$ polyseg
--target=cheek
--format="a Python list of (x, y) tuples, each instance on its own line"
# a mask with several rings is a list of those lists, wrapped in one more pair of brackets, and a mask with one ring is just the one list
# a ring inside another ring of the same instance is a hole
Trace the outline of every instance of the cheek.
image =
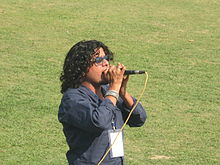
[(104, 71), (105, 67), (101, 66), (96, 66), (95, 65), (91, 66), (88, 70), (87, 77), (90, 77), (88, 78), (95, 80), (93, 79), (98, 79), (96, 80), (101, 79), (103, 71)]
[(98, 68), (91, 67), (88, 72), (87, 75), (88, 78), (93, 79), (98, 77), (102, 74), (96, 69)]

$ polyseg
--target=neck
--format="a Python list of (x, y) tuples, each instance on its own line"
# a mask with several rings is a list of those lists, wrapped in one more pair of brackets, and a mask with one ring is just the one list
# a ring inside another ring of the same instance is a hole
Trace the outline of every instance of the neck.
[(101, 85), (95, 85), (87, 81), (83, 81), (85, 82), (82, 82), (82, 86), (83, 85), (88, 88), (92, 91), (98, 96), (101, 98), (103, 98), (103, 96), (101, 90)]

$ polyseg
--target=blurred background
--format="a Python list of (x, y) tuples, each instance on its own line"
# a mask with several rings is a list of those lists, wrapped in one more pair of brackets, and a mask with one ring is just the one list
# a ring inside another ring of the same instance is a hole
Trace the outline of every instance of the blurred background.
[[(65, 154), (68, 148), (62, 130), (62, 125), (58, 122), (57, 115), (59, 103), (61, 98), (59, 78), (66, 53), (77, 41), (95, 39), (104, 42), (115, 54), (115, 63), (121, 62), (129, 69), (144, 70), (148, 72), (149, 78), (146, 91), (140, 101), (147, 111), (148, 121), (143, 127), (132, 129), (134, 128), (125, 127), (125, 162), (129, 165), (142, 165), (161, 164), (165, 165), (178, 164), (220, 164), (220, 129), (219, 125), (220, 103), (220, 14), (220, 2), (215, 0), (108, 0), (27, 0), (0, 0), (0, 119), (0, 164), (4, 165), (27, 164), (63, 165), (67, 164)], [(145, 79), (144, 75), (130, 76), (128, 91), (134, 96), (138, 97), (143, 87)]]

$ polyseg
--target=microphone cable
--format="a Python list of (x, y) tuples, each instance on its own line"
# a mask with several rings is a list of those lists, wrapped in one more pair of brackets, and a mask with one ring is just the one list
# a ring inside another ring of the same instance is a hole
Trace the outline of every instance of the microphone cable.
[(148, 75), (146, 71), (145, 73), (146, 77), (145, 81), (144, 86), (141, 93), (132, 109), (131, 110), (126, 120), (121, 128), (117, 134), (113, 142), (105, 153), (101, 160), (99, 161), (97, 165), (100, 165), (103, 161), (112, 148), (112, 147), (116, 141), (119, 135), (122, 131), (126, 125), (131, 116), (132, 113), (140, 101), (140, 100), (144, 93), (146, 88), (148, 79)]

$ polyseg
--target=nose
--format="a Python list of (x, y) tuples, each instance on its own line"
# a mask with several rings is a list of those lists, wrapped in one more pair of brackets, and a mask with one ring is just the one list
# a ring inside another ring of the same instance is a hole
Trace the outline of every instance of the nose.
[(102, 64), (104, 66), (108, 66), (109, 65), (109, 61), (105, 59), (103, 59)]

